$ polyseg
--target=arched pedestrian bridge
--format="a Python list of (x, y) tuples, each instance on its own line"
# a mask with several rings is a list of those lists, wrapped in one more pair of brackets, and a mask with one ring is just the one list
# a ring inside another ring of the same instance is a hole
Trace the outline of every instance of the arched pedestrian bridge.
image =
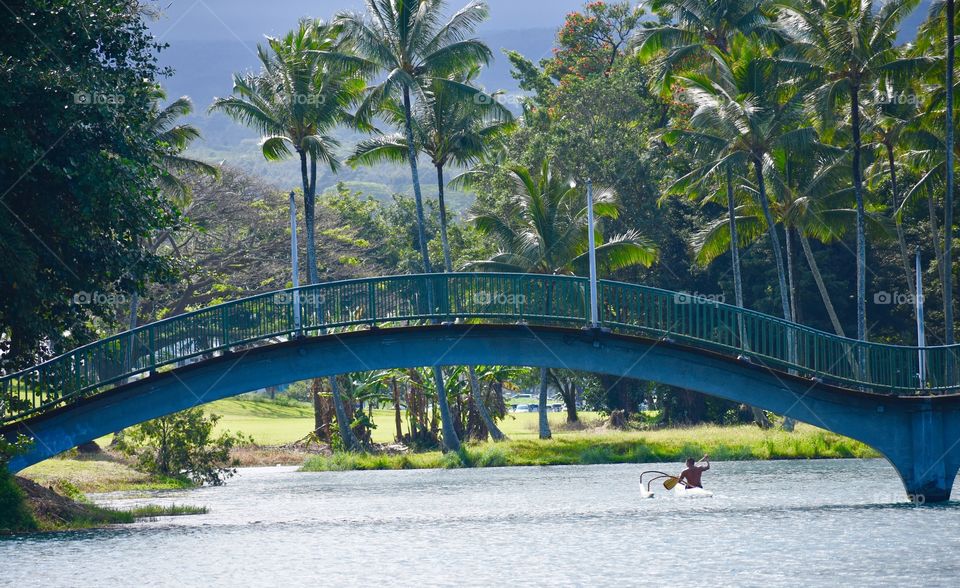
[(263, 294), (159, 321), (79, 348), (34, 367), (0, 378), (0, 434), (11, 437), (21, 432), (36, 439), (29, 452), (12, 460), (10, 470), (17, 471), (82, 443), (144, 421), (204, 403), (269, 386), (347, 372), (443, 365), (500, 364), (574, 369), (655, 381), (757, 406), (863, 441), (883, 453), (899, 472), (908, 493), (929, 502), (948, 500), (960, 463), (960, 363), (957, 346), (923, 348), (925, 372), (921, 378), (919, 348), (853, 341), (783, 320), (699, 297), (631, 284), (601, 280), (599, 287), (599, 325), (590, 325), (589, 281), (579, 277), (482, 273), (453, 273), (383, 277), (327, 283)]

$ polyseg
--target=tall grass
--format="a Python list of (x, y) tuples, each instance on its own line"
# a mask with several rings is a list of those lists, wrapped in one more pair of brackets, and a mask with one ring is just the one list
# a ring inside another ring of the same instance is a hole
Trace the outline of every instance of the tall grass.
[(734, 427), (703, 426), (693, 428), (643, 432), (587, 432), (567, 434), (547, 441), (536, 439), (511, 440), (500, 443), (465, 444), (460, 452), (444, 454), (439, 452), (395, 455), (348, 453), (311, 457), (302, 467), (302, 471), (326, 471), (518, 466), (571, 465), (635, 463), (680, 462), (687, 457), (698, 458), (706, 453), (716, 460), (738, 460), (856, 458), (878, 457), (877, 452), (862, 443), (809, 426), (798, 427), (795, 432), (763, 431), (752, 426)]
[(135, 519), (151, 519), (159, 517), (178, 516), (204, 514), (208, 514), (208, 508), (194, 506), (173, 504), (171, 505), (146, 505), (133, 508), (128, 511)]

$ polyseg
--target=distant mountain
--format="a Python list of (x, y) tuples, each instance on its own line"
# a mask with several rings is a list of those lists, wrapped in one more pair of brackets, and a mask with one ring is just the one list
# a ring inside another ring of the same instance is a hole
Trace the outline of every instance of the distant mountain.
[[(260, 68), (256, 53), (256, 41), (239, 41), (235, 39), (191, 40), (169, 40), (170, 46), (161, 53), (160, 63), (174, 69), (174, 74), (163, 83), (170, 97), (191, 96), (195, 106), (195, 114), (188, 119), (201, 130), (203, 138), (191, 150), (191, 155), (213, 162), (225, 162), (262, 177), (284, 189), (297, 188), (300, 182), (298, 165), (294, 162), (267, 162), (260, 156), (256, 134), (221, 114), (208, 115), (206, 111), (215, 97), (230, 95), (232, 87), (232, 77), (235, 72), (256, 71)], [(505, 89), (511, 106), (516, 108), (519, 91), (510, 74), (510, 64), (501, 51), (507, 49), (517, 50), (535, 60), (550, 54), (555, 30), (548, 28), (494, 32), (484, 35), (484, 39), (494, 52), (494, 62), (482, 72), (479, 82), (490, 91)], [(317, 186), (323, 190), (342, 180), (367, 193), (383, 198), (394, 192), (407, 193), (410, 189), (409, 175), (399, 165), (343, 171), (335, 177), (328, 172), (321, 173)], [(356, 143), (359, 136), (347, 130), (337, 134), (346, 151)], [(452, 209), (464, 209), (470, 204), (453, 193), (450, 199)]]

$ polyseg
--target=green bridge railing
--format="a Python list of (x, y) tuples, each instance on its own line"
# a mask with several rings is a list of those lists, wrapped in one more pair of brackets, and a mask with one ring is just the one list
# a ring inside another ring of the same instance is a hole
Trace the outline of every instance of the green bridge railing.
[[(452, 321), (582, 327), (590, 323), (589, 291), (587, 278), (528, 274), (453, 273), (383, 277), (334, 282), (266, 293), (165, 319), (85, 345), (34, 367), (0, 377), (0, 424), (7, 424), (105, 391), (118, 384), (230, 351), (279, 342), (295, 336), (340, 332), (364, 326), (404, 326)], [(926, 377), (920, 382), (918, 348), (855, 341), (701, 297), (619, 282), (601, 281), (599, 290), (600, 326), (613, 332), (669, 340), (694, 348), (724, 353), (736, 358), (853, 389), (901, 395), (957, 392), (960, 346), (925, 348)], [(299, 299), (300, 325), (295, 324), (294, 301)]]

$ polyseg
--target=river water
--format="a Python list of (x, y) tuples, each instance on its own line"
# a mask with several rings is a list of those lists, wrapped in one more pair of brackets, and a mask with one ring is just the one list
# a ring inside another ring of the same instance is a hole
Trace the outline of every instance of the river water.
[(960, 586), (960, 503), (920, 508), (906, 501), (895, 471), (882, 460), (779, 462), (717, 462), (703, 480), (715, 496), (708, 498), (683, 498), (662, 489), (651, 499), (640, 499), (637, 478), (644, 469), (664, 469), (664, 464), (365, 472), (300, 473), (291, 468), (245, 468), (224, 487), (146, 494), (111, 494), (94, 496), (98, 503), (121, 508), (147, 502), (204, 505), (211, 509), (208, 515), (168, 518), (102, 530), (0, 539), (0, 585), (21, 587), (190, 586), (308, 586), (661, 585), (733, 585), (742, 586), (853, 585)]

